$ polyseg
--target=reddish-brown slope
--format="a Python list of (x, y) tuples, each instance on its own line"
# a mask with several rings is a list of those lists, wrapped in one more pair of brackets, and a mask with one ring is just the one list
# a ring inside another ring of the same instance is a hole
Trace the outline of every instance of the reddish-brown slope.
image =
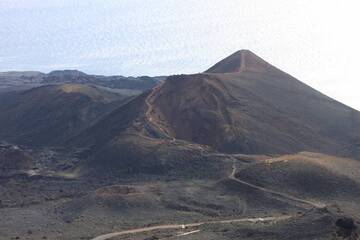
[[(317, 151), (338, 154), (347, 154), (358, 155), (358, 150), (355, 144), (360, 138), (360, 113), (318, 92), (287, 74), (275, 68), (249, 51), (240, 51), (217, 64), (208, 73), (192, 75), (182, 75), (169, 77), (165, 84), (158, 90), (154, 99), (151, 119), (155, 120), (172, 137), (210, 145), (222, 151), (254, 153), (276, 153), (295, 152), (305, 150)], [(220, 72), (225, 69), (231, 71), (225, 74)]]

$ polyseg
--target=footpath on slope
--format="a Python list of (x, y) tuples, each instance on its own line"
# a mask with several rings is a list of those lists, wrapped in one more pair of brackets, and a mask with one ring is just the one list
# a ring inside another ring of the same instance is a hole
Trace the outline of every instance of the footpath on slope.
[(152, 111), (153, 113), (155, 108), (154, 109), (153, 101), (155, 100), (156, 96), (156, 95), (161, 88), (165, 82), (163, 82), (158, 85), (154, 87), (151, 91), (151, 92), (145, 100), (145, 103), (147, 107), (147, 111), (145, 112), (145, 116), (146, 118), (149, 122), (151, 124), (158, 128), (164, 135), (165, 137), (170, 138), (172, 139), (164, 128), (157, 123), (151, 115)]

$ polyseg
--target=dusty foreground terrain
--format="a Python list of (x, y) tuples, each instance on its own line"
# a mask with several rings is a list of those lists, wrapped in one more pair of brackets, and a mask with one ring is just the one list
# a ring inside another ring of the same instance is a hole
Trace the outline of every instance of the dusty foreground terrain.
[[(357, 203), (360, 186), (358, 173), (359, 161), (336, 158), (325, 155), (305, 153), (275, 157), (261, 155), (228, 155), (204, 151), (203, 156), (217, 158), (219, 169), (224, 169), (222, 176), (210, 177), (175, 177), (164, 175), (126, 174), (114, 177), (109, 173), (106, 178), (96, 175), (81, 174), (69, 165), (79, 165), (76, 153), (64, 155), (53, 150), (41, 151), (18, 149), (8, 145), (2, 148), (2, 155), (33, 158), (36, 166), (22, 165), (23, 170), (11, 171), (11, 175), (2, 173), (0, 192), (1, 197), (0, 214), (0, 239), (91, 239), (95, 240), (116, 239), (343, 239), (356, 239), (360, 208)], [(310, 186), (319, 187), (317, 194), (301, 192), (302, 189), (287, 185), (299, 181), (298, 166), (291, 166), (300, 162), (305, 166), (311, 163), (321, 165), (317, 168), (310, 164), (312, 171), (318, 171), (318, 176), (331, 177), (343, 176), (342, 188), (321, 190), (322, 186), (318, 179), (307, 178)], [(272, 178), (265, 178), (266, 170), (262, 169), (254, 174), (257, 168), (269, 165), (281, 172), (298, 171), (298, 175), (283, 176), (276, 174), (280, 179)], [(334, 168), (334, 163), (340, 160), (345, 161), (344, 168)], [(329, 176), (322, 172), (329, 170), (336, 169), (337, 173)], [(48, 161), (60, 162), (58, 166), (49, 165)], [(60, 159), (70, 166), (65, 166)], [(280, 163), (287, 166), (276, 166)]]

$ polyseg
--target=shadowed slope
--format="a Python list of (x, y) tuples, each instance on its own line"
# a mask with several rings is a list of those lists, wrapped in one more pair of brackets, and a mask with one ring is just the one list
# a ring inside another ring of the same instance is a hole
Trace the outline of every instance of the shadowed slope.
[(1, 95), (0, 116), (0, 122), (1, 126), (0, 133), (0, 137), (8, 141), (29, 145), (50, 145), (57, 144), (63, 141), (67, 138), (89, 126), (93, 121), (111, 110), (117, 102), (121, 101), (126, 97), (91, 86), (72, 84), (66, 84), (64, 85), (53, 85), (45, 86), (22, 92), (12, 92)]

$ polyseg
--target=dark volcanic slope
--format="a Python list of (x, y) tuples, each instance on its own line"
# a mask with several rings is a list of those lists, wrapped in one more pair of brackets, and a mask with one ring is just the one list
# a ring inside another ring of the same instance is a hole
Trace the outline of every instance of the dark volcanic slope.
[(360, 113), (320, 93), (287, 74), (270, 65), (249, 51), (240, 51), (222, 61), (203, 74), (174, 76), (170, 77), (157, 93), (154, 103), (153, 119), (157, 120), (172, 137), (210, 145), (222, 151), (253, 153), (283, 153), (307, 150), (338, 154), (349, 154), (359, 158), (360, 120)]
[(340, 158), (318, 153), (303, 152), (290, 155), (285, 155), (256, 163), (244, 168), (235, 175), (237, 178), (264, 188), (290, 194), (293, 196), (300, 196), (304, 199), (325, 203), (328, 205), (336, 203), (341, 209), (351, 215), (359, 217), (359, 213), (360, 207), (358, 201), (360, 190), (360, 162), (354, 159)]
[(62, 85), (49, 85), (21, 92), (13, 92), (0, 95), (0, 107), (0, 139), (27, 145), (52, 145), (57, 144), (87, 127), (96, 119), (110, 111), (118, 104), (125, 99), (125, 97), (96, 87), (76, 84), (66, 84)]
[(291, 155), (285, 155), (265, 160), (243, 169), (235, 175), (240, 179), (246, 179), (246, 181), (254, 183), (258, 185), (271, 187), (269, 188), (283, 192), (289, 191), (300, 196), (306, 196), (321, 199), (325, 201), (335, 198), (348, 197), (357, 198), (360, 191), (360, 162), (357, 160), (335, 157), (323, 154), (306, 152), (302, 152)]

